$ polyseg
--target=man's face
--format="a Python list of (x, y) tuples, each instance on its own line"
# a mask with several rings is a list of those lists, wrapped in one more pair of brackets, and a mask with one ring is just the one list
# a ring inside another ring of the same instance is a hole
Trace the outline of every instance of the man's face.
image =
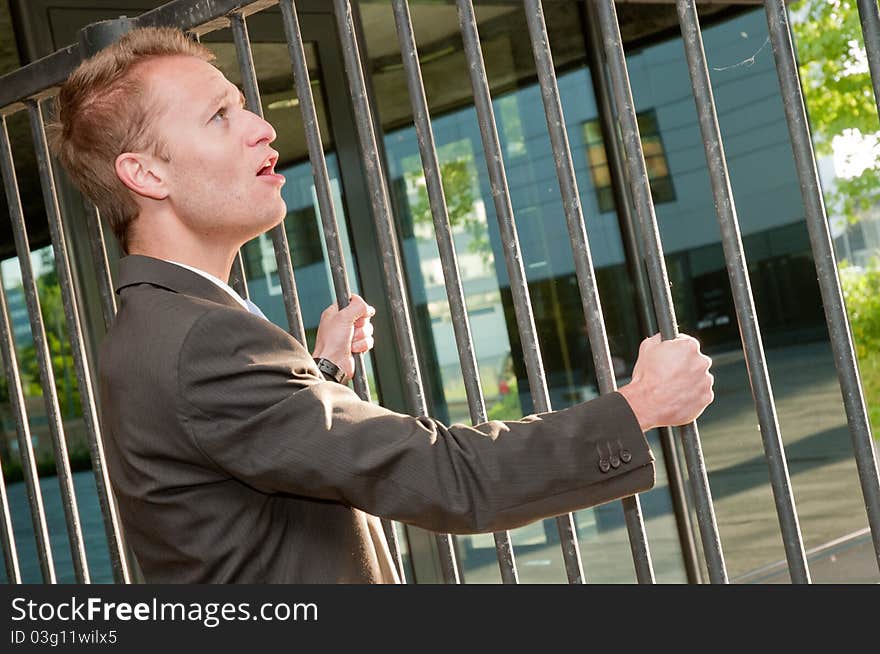
[(155, 135), (164, 145), (171, 161), (161, 164), (169, 202), (179, 220), (201, 237), (215, 243), (243, 243), (277, 225), (286, 215), (286, 207), (280, 192), (285, 180), (273, 170), (279, 154), (268, 146), (277, 136), (270, 124), (243, 107), (243, 98), (239, 90), (212, 65), (194, 57), (163, 57), (146, 64), (148, 87), (158, 110), (152, 124)]

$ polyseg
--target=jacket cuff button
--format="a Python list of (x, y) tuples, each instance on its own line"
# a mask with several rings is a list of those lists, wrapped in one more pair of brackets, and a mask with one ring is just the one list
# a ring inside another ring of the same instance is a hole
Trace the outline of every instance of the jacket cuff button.
[(629, 450), (624, 449), (620, 451), (620, 458), (624, 463), (628, 463), (632, 460), (632, 456)]
[(621, 460), (619, 456), (612, 454), (610, 458), (610, 463), (612, 468), (617, 468), (621, 465)]
[(600, 459), (598, 463), (599, 470), (603, 473), (607, 473), (611, 469), (611, 465), (607, 459)]

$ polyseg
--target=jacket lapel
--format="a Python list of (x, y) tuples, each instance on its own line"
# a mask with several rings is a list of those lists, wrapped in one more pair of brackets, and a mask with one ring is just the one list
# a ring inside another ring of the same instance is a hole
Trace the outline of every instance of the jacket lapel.
[(117, 294), (127, 287), (145, 283), (175, 292), (184, 294), (218, 303), (247, 312), (247, 310), (238, 303), (227, 293), (214, 283), (198, 274), (175, 264), (159, 259), (142, 255), (128, 255), (119, 260), (118, 276), (115, 289)]

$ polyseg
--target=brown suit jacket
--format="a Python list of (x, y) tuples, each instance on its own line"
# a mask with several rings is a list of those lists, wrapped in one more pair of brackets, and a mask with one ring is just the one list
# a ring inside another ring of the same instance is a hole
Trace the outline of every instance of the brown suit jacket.
[(148, 582), (398, 582), (377, 515), (440, 532), (475, 533), (513, 528), (547, 517), (609, 501), (651, 488), (654, 482), (654, 457), (625, 399), (616, 392), (567, 409), (507, 422), (493, 421), (473, 427), (462, 424), (447, 426), (427, 417), (411, 417), (362, 401), (350, 388), (322, 379), (305, 347), (274, 324), (249, 313), (212, 282), (184, 268), (153, 258), (135, 255), (121, 259), (117, 287), (120, 308), (99, 349), (99, 384), (108, 466), (127, 536)]

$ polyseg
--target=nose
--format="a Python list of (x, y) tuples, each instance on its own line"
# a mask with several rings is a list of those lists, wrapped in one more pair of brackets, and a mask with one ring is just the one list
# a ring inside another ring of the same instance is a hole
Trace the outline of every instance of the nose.
[(248, 145), (257, 145), (262, 143), (269, 144), (273, 142), (277, 136), (273, 127), (270, 123), (254, 113), (248, 112), (252, 117), (252, 124), (249, 128), (248, 133)]

